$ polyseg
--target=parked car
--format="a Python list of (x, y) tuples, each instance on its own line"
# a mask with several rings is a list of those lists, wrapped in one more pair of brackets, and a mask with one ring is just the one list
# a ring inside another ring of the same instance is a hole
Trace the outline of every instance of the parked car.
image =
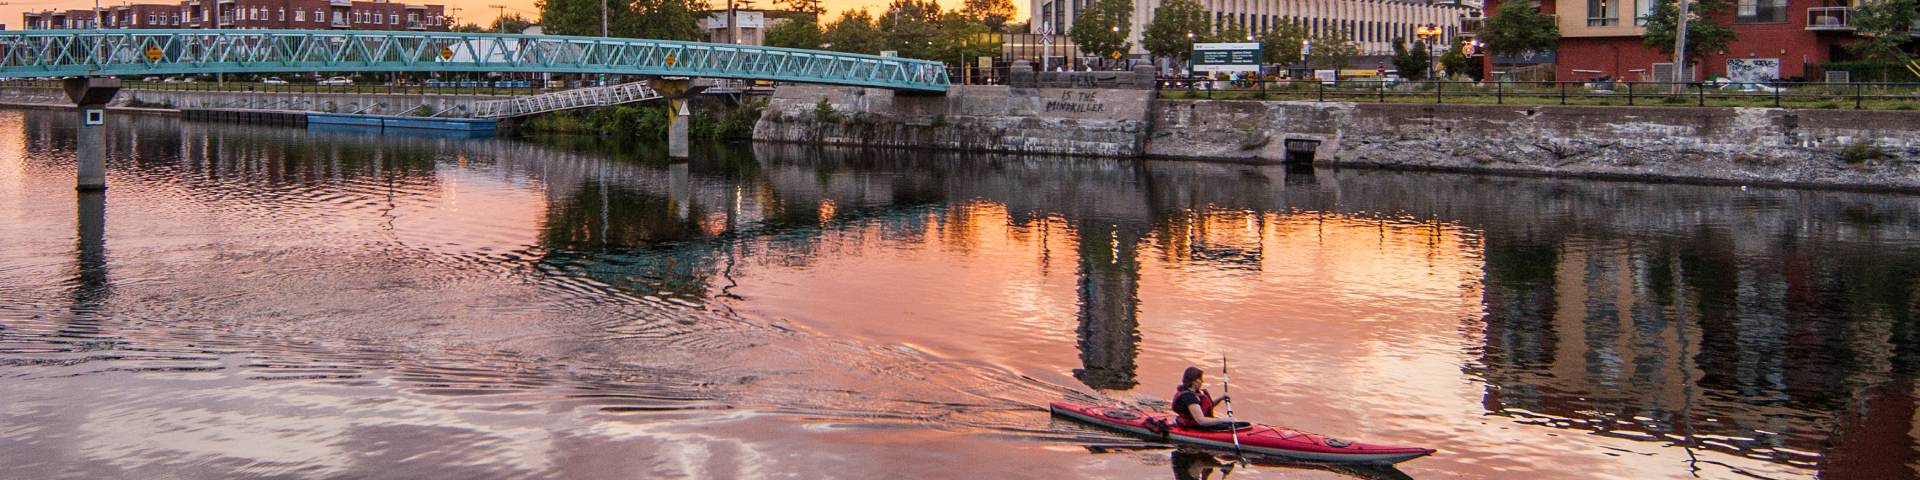
[(170, 77), (163, 80), (162, 83), (194, 83), (195, 79), (192, 77)]
[(150, 83), (154, 83), (161, 82), (162, 78), (155, 76), (149, 76), (142, 78), (141, 82)]
[(1772, 94), (1782, 91), (1781, 88), (1760, 83), (1738, 82), (1724, 78), (1713, 79), (1710, 83), (1717, 84), (1719, 89), (1724, 90), (1731, 90), (1748, 93), (1763, 93)]
[(338, 86), (353, 85), (353, 80), (349, 78), (340, 76), (335, 76), (317, 82), (318, 85), (329, 86)]
[(265, 84), (287, 84), (288, 82), (277, 77), (266, 77), (268, 78), (262, 79), (260, 83)]

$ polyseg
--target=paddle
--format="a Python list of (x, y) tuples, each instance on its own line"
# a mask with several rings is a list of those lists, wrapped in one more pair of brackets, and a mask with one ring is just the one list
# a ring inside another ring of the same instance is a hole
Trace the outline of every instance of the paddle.
[(1228, 372), (1228, 364), (1226, 354), (1222, 353), (1222, 368), (1223, 398), (1226, 399), (1227, 415), (1229, 419), (1229, 428), (1235, 447), (1235, 453), (1238, 460), (1244, 461), (1241, 444), (1237, 436), (1238, 423), (1233, 416), (1233, 409), (1231, 401), (1230, 386), (1230, 378)]

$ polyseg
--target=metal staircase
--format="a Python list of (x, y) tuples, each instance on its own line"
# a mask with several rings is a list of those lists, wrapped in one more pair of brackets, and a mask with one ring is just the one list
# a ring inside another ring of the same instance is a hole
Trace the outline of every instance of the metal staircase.
[(648, 86), (647, 82), (642, 81), (609, 86), (581, 88), (537, 95), (524, 96), (501, 100), (483, 101), (474, 103), (473, 117), (498, 119), (524, 116), (549, 112), (581, 108), (617, 105), (662, 98), (660, 94)]

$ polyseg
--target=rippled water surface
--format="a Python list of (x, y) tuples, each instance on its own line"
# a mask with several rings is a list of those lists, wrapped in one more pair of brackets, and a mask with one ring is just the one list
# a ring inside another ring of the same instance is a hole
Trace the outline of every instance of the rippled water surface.
[(1164, 409), (1181, 368), (1231, 358), (1237, 415), (1341, 436), (1442, 449), (1391, 471), (1260, 464), (1232, 471), (1233, 478), (1913, 478), (1920, 469), (1915, 373), (1920, 364), (1920, 196), (1361, 171), (1286, 171), (1279, 167), (826, 150), (768, 145), (701, 152), (692, 162), (668, 163), (654, 148), (571, 139), (469, 140), (357, 135), (116, 115), (109, 134), (109, 192), (82, 196), (72, 191), (74, 119), (70, 113), (0, 111), (0, 461), (7, 477), (547, 478), (752, 477), (926, 478), (1148, 478), (1210, 473), (1208, 462), (1048, 417), (1050, 398)]

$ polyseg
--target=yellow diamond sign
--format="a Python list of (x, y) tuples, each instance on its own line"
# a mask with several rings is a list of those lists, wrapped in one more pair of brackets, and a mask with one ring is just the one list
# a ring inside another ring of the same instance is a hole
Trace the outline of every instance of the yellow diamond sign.
[(674, 65), (676, 62), (676, 57), (672, 54), (667, 54), (664, 59), (665, 63), (670, 66)]
[(440, 56), (443, 60), (447, 59), (451, 59), (454, 53), (450, 47), (442, 47), (439, 52)]
[(144, 53), (146, 58), (150, 61), (158, 61), (164, 56), (164, 52), (156, 46), (149, 46)]

